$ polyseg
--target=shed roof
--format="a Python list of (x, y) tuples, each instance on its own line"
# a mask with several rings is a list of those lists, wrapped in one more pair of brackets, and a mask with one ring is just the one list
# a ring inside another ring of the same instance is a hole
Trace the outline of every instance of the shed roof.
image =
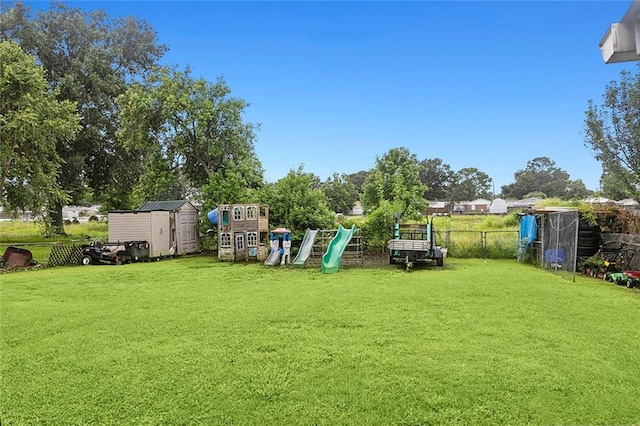
[(190, 201), (184, 200), (176, 200), (172, 201), (150, 201), (145, 203), (135, 211), (151, 212), (149, 211), (174, 211), (179, 209), (183, 207), (186, 203), (190, 204), (193, 208), (197, 210), (197, 209)]

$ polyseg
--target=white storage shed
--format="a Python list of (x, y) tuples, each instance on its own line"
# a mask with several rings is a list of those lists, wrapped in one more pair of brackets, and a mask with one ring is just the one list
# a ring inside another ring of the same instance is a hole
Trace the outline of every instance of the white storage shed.
[(198, 230), (198, 210), (191, 202), (184, 200), (176, 201), (154, 201), (146, 203), (136, 210), (118, 211), (108, 212), (108, 226), (109, 242), (140, 241), (147, 241), (149, 245), (149, 256), (153, 258), (199, 252), (201, 248)]

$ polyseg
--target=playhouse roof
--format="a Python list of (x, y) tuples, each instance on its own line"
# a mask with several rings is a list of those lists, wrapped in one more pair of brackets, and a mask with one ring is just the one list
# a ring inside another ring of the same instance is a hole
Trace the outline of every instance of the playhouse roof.
[(279, 227), (270, 232), (277, 233), (291, 233), (291, 231), (286, 228), (280, 227)]
[(160, 211), (173, 211), (178, 210), (188, 203), (193, 207), (197, 209), (190, 201), (184, 200), (176, 200), (172, 201), (150, 201), (145, 203), (135, 211), (143, 212)]

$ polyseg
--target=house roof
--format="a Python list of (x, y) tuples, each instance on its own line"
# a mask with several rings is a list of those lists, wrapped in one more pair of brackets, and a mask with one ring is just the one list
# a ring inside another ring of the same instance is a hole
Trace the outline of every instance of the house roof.
[(491, 204), (491, 201), (481, 198), (479, 198), (469, 202), (470, 205), (487, 205)]
[(447, 208), (449, 203), (445, 201), (427, 201), (429, 209), (430, 208)]
[(620, 200), (616, 202), (616, 204), (626, 206), (634, 206), (638, 205), (638, 202), (630, 198), (625, 198), (627, 199)]
[(179, 209), (187, 203), (192, 205), (191, 206), (195, 208), (192, 203), (186, 200), (176, 200), (172, 201), (150, 201), (145, 203), (135, 211), (145, 212), (156, 211), (174, 211)]
[(599, 204), (614, 203), (614, 200), (608, 199), (610, 198), (600, 197), (593, 197), (591, 198), (586, 198), (584, 201), (588, 203), (595, 204)]

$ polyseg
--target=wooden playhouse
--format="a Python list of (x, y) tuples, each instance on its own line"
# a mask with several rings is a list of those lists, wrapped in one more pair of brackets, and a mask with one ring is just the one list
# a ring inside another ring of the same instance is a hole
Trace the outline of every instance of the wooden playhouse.
[(175, 201), (154, 201), (146, 203), (136, 210), (118, 211), (108, 212), (108, 231), (110, 243), (130, 241), (147, 241), (149, 245), (149, 256), (155, 258), (199, 252), (201, 248), (198, 229), (198, 210), (191, 202), (184, 200)]
[(269, 245), (268, 207), (257, 204), (227, 204), (217, 206), (218, 244), (218, 256), (221, 261), (237, 261), (250, 260), (263, 261), (267, 258)]

